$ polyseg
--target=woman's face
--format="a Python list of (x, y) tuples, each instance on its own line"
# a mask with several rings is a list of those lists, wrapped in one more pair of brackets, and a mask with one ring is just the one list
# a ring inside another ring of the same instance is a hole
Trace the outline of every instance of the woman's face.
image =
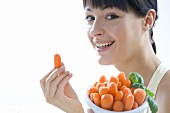
[(135, 52), (139, 45), (140, 45), (142, 34), (142, 18), (137, 17), (132, 11), (128, 11), (128, 13), (122, 11), (116, 8), (107, 8), (103, 9), (88, 7), (88, 6), (85, 8), (85, 12), (87, 24), (87, 31), (88, 37), (98, 57), (98, 60), (99, 64), (104, 65), (112, 65), (110, 64), (118, 65), (123, 63), (127, 63), (129, 60), (135, 56)]

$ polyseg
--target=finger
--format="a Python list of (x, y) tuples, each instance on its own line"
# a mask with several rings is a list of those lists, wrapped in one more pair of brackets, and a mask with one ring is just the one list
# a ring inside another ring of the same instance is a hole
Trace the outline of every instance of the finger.
[(52, 81), (50, 85), (50, 90), (49, 88), (50, 92), (49, 93), (50, 97), (52, 97), (53, 98), (55, 94), (58, 89), (57, 90), (57, 86), (63, 79), (64, 78), (67, 76), (69, 75), (67, 74), (71, 74), (67, 71), (61, 75), (57, 77)]
[(61, 67), (54, 71), (51, 75), (52, 76), (49, 76), (46, 80), (44, 88), (45, 92), (44, 91), (45, 95), (49, 95), (50, 82), (51, 83), (57, 76), (58, 78), (59, 73), (60, 73), (64, 70), (64, 66), (61, 66)]
[(52, 73), (51, 72), (51, 76), (48, 77), (47, 82), (51, 82), (52, 81), (59, 75), (65, 71), (65, 66), (61, 66), (61, 67), (57, 69)]
[(42, 89), (44, 92), (45, 83), (46, 79), (50, 76), (49, 75), (56, 69), (54, 68), (47, 74), (39, 81)]
[(58, 92), (59, 96), (61, 94), (63, 94), (64, 90), (64, 88), (69, 81), (72, 76), (71, 72), (70, 74), (69, 74), (63, 78), (61, 82), (57, 85), (57, 89), (56, 96)]

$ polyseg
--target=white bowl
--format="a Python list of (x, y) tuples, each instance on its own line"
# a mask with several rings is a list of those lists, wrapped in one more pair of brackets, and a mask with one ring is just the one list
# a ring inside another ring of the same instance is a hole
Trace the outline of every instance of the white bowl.
[(142, 105), (135, 109), (128, 111), (119, 112), (102, 109), (103, 108), (99, 107), (93, 103), (90, 99), (88, 95), (88, 88), (87, 88), (85, 97), (85, 101), (88, 106), (95, 112), (93, 113), (141, 113), (146, 109), (149, 107), (148, 104), (148, 103), (145, 99), (145, 101)]

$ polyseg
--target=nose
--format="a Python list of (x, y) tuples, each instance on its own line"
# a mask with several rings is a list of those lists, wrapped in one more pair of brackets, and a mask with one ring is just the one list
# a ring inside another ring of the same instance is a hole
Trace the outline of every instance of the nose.
[(95, 37), (103, 35), (104, 33), (103, 24), (102, 26), (103, 23), (96, 19), (93, 23), (90, 30), (90, 35), (93, 37)]

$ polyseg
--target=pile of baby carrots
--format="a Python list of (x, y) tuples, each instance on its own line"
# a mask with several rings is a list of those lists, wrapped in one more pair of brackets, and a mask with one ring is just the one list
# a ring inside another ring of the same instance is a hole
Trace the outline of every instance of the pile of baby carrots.
[(91, 101), (96, 105), (104, 109), (114, 111), (127, 111), (138, 108), (138, 107), (144, 103), (146, 97), (146, 93), (144, 89), (140, 88), (133, 88), (131, 87), (132, 83), (130, 79), (126, 78), (125, 73), (123, 72), (121, 72), (117, 75), (119, 76), (111, 76), (107, 78), (105, 75), (102, 75), (94, 84), (89, 87), (88, 91), (88, 95)]

